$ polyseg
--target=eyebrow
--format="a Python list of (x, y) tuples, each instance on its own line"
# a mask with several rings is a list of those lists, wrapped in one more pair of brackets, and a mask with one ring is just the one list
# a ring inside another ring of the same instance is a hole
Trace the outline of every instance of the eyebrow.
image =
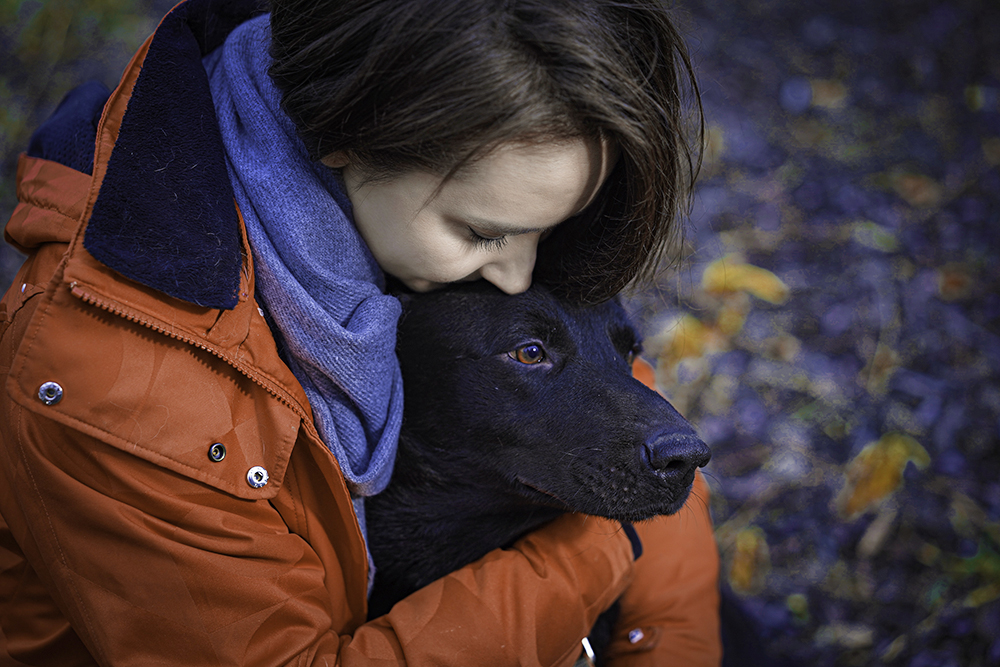
[(495, 235), (512, 236), (535, 233), (541, 233), (553, 229), (556, 225), (546, 227), (530, 228), (518, 227), (479, 218), (465, 216), (465, 222), (479, 230)]

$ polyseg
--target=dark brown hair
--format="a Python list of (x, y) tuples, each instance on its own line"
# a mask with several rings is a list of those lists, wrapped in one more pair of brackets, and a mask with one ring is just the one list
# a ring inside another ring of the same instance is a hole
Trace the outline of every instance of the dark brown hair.
[[(595, 303), (608, 299), (636, 278), (652, 278), (675, 238), (699, 164), (703, 124), (697, 86), (684, 44), (661, 1), (642, 0), (271, 0), (273, 78), (283, 94), (283, 109), (294, 120), (314, 159), (342, 150), (376, 179), (417, 169), (447, 176), (503, 143), (577, 139), (611, 140), (618, 147), (618, 162), (595, 201), (584, 212), (561, 225), (540, 247), (534, 276), (575, 301)], [(695, 111), (693, 142), (684, 121), (688, 110)]]

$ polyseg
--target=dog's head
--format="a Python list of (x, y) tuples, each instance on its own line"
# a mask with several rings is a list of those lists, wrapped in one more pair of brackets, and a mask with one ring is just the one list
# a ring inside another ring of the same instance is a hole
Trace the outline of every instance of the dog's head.
[(407, 455), (432, 459), (445, 484), (450, 473), (529, 503), (632, 522), (680, 510), (690, 492), (696, 468), (706, 464), (711, 454), (689, 424), (667, 401), (631, 376), (631, 361), (639, 351), (639, 341), (621, 306), (614, 301), (592, 308), (572, 308), (538, 286), (512, 297), (481, 281), (405, 299), (399, 334), (398, 354), (404, 375), (405, 415), (401, 449), (424, 449)]

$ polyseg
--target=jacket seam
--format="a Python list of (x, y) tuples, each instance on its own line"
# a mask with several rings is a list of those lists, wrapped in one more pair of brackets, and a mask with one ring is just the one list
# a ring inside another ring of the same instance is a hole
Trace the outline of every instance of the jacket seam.
[[(8, 309), (5, 315), (0, 319), (0, 323), (7, 325), (12, 325), (15, 317), (28, 303), (33, 298), (44, 293), (44, 290), (38, 286), (25, 283), (26, 286), (24, 295), (14, 307), (10, 308), (11, 303), (7, 302)], [(6, 332), (6, 326), (0, 332), (0, 341), (3, 337)]]
[(305, 513), (297, 500), (297, 488), (298, 486), (294, 467), (289, 459), (283, 478), (283, 484), (288, 492), (289, 502), (292, 506), (298, 525), (296, 532), (302, 535), (303, 539), (310, 544), (312, 543), (308, 524)]
[(78, 218), (70, 215), (60, 209), (57, 205), (48, 203), (27, 194), (19, 193), (18, 197), (21, 203), (29, 204), (33, 206), (53, 213), (74, 222), (78, 220)]
[[(204, 478), (193, 475), (191, 477), (205, 483), (212, 479), (217, 480), (226, 486), (217, 487), (237, 497), (242, 497), (235, 493), (236, 486), (227, 483), (224, 479), (207, 475), (201, 469), (173, 458), (156, 450), (145, 447), (138, 443), (130, 441), (100, 427), (63, 412), (57, 412), (73, 425), (88, 427), (106, 436), (107, 440), (102, 440), (110, 446), (126, 451), (114, 445), (112, 441), (119, 441), (127, 443), (132, 450), (140, 450), (150, 455), (154, 460), (144, 459), (164, 469), (165, 466), (155, 460), (156, 458), (173, 463), (187, 471), (198, 473), (205, 476)], [(67, 427), (71, 425), (64, 422)]]
[[(46, 520), (46, 529), (50, 534), (57, 549), (60, 568), (66, 572), (72, 571), (67, 563), (65, 553), (58, 535), (53, 526), (47, 506), (43, 496), (40, 492), (30, 462), (24, 452), (23, 421), (24, 406), (18, 406), (17, 418), (16, 435), (19, 457), (29, 480), (33, 493), (41, 508)], [(93, 622), (90, 616), (89, 611), (72, 577), (64, 576), (66, 586), (70, 590), (82, 617), (87, 627), (88, 635), (94, 637)]]

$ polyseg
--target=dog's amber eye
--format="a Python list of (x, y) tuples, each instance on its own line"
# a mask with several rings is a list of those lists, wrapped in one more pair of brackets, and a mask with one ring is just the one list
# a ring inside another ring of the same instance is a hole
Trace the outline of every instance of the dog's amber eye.
[(507, 354), (512, 358), (521, 363), (530, 365), (542, 362), (545, 358), (545, 353), (542, 347), (536, 344), (528, 344), (518, 348)]

